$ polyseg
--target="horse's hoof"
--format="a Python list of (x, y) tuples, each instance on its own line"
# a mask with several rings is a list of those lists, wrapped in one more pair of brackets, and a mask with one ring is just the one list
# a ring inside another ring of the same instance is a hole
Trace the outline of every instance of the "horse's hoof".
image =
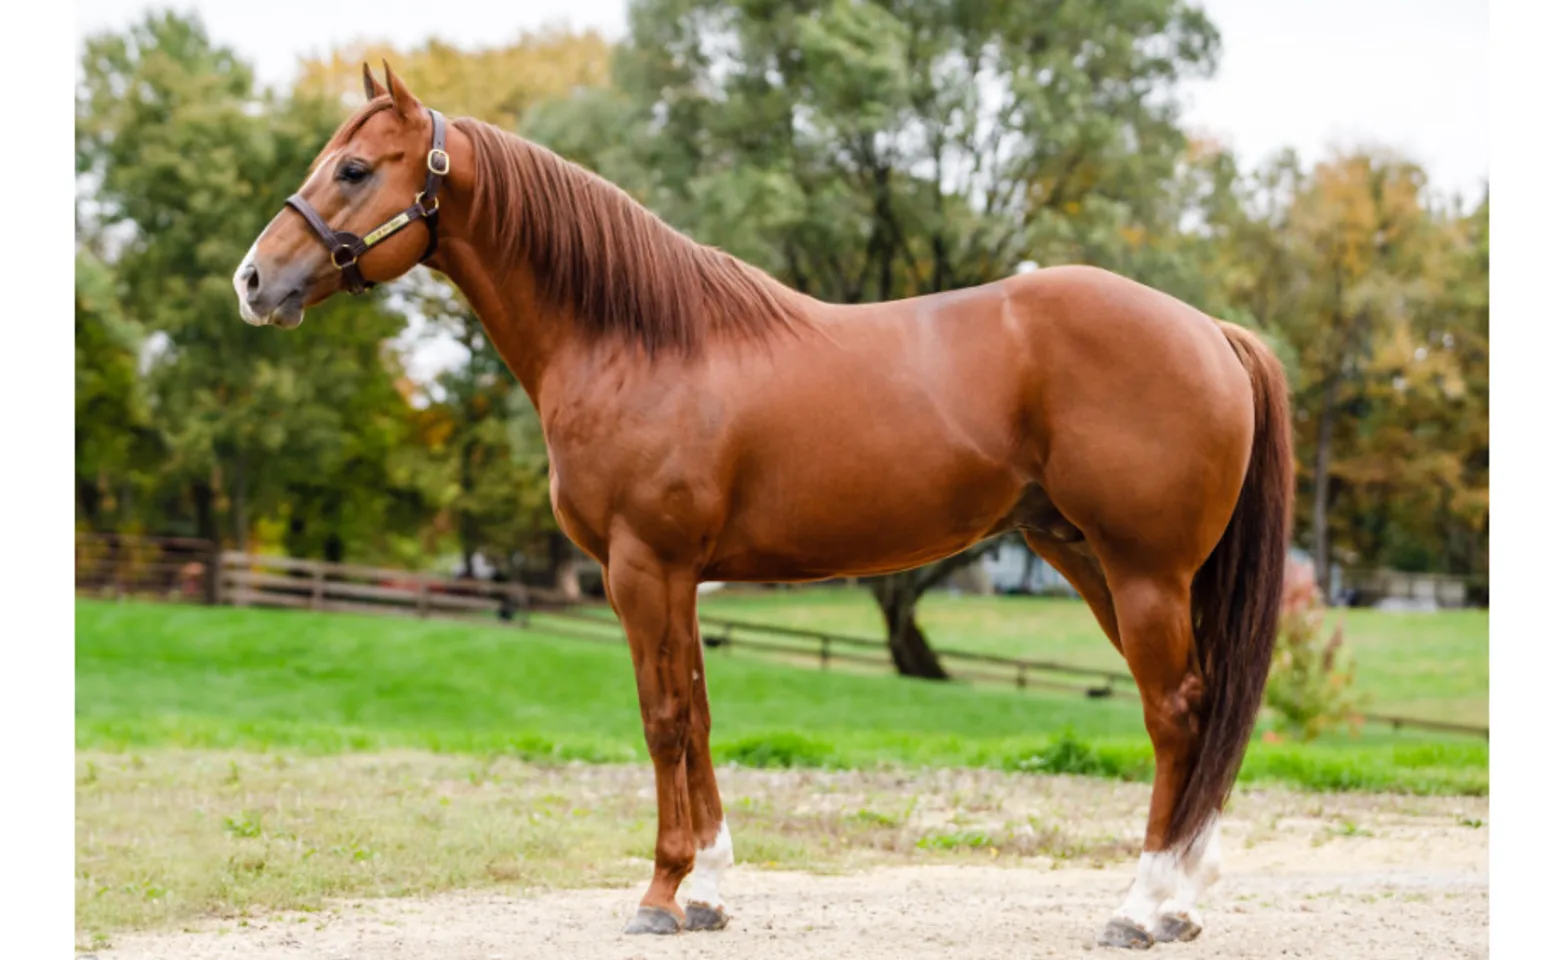
[(1154, 932), (1155, 939), (1159, 942), (1186, 942), (1194, 940), (1202, 931), (1202, 926), (1188, 915), (1182, 912), (1159, 915)]
[(685, 909), (686, 918), (685, 929), (689, 931), (715, 931), (723, 929), (727, 926), (728, 918), (725, 909), (721, 906), (714, 908), (704, 903), (696, 902), (687, 903)]
[(680, 933), (682, 923), (675, 914), (665, 909), (641, 905), (634, 917), (629, 921), (624, 929), (624, 933), (629, 935), (648, 934), (667, 935)]
[(1132, 949), (1149, 949), (1154, 943), (1152, 936), (1144, 928), (1125, 918), (1116, 917), (1109, 920), (1096, 939), (1099, 946)]

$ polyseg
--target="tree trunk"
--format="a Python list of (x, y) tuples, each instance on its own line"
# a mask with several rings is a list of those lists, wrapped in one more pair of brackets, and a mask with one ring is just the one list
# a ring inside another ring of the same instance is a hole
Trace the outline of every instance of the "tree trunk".
[[(914, 611), (910, 606), (901, 614), (900, 627), (891, 629), (889, 635), (889, 645), (893, 661), (899, 673), (904, 676), (936, 680), (948, 680), (949, 678), (916, 621)], [(896, 614), (882, 610), (889, 624)]]
[(472, 464), (474, 442), (470, 437), (462, 443), (460, 450), (459, 490), (461, 494), (456, 507), (458, 541), (463, 560), (463, 566), (460, 576), (464, 578), (475, 578), (477, 574), (474, 563), (479, 537), (478, 525), (471, 511), (471, 495), (475, 485)]
[(234, 470), (234, 489), (231, 508), (235, 546), (238, 551), (243, 552), (247, 551), (247, 537), (248, 527), (246, 489), (246, 479), (242, 457), (236, 460)]
[(1328, 518), (1331, 452), (1338, 377), (1332, 376), (1324, 385), (1320, 416), (1318, 420), (1317, 443), (1314, 468), (1314, 481), (1312, 519), (1314, 564), (1317, 583), (1328, 600), (1330, 596), (1330, 560)]
[(83, 518), (86, 522), (89, 530), (96, 531), (100, 530), (101, 517), (100, 517), (102, 497), (98, 483), (91, 479), (78, 476), (77, 481), (77, 502)]
[(887, 627), (887, 639), (893, 663), (900, 675), (927, 679), (944, 680), (950, 679), (916, 621), (915, 610), (917, 601), (927, 586), (916, 569), (873, 579), (868, 582)]
[(210, 483), (203, 481), (194, 481), (191, 487), (191, 493), (196, 515), (196, 528), (198, 537), (215, 543), (221, 543), (214, 511), (214, 492)]

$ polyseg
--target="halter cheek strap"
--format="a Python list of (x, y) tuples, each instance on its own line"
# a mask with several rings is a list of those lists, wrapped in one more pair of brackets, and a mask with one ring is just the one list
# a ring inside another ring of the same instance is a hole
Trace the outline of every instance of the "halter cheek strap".
[(432, 124), (431, 148), (426, 157), (426, 176), (424, 189), (415, 196), (412, 205), (361, 237), (351, 232), (333, 230), (302, 195), (295, 193), (285, 203), (303, 217), (329, 251), (330, 259), (342, 274), (344, 285), (352, 294), (360, 294), (377, 285), (364, 279), (359, 264), (360, 258), (371, 248), (415, 222), (424, 221), (428, 234), (427, 247), (419, 262), (427, 262), (438, 250), (438, 191), (443, 179), (450, 171), (450, 158), (446, 150), (446, 122), (439, 111), (428, 109)]

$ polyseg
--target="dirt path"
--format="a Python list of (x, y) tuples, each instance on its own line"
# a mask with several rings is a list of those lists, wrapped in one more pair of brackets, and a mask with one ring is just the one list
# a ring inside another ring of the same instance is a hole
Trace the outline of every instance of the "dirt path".
[[(424, 898), (339, 902), (324, 912), (245, 921), (213, 921), (184, 932), (124, 934), (97, 960), (246, 960), (266, 957), (330, 960), (467, 960), (715, 958), (870, 960), (1061, 957), (1092, 953), (1091, 937), (1133, 878), (1133, 860), (1119, 857), (1098, 868), (1042, 857), (997, 859), (989, 865), (977, 854), (961, 861), (883, 866), (826, 876), (741, 866), (730, 873), (724, 888), (734, 920), (724, 932), (657, 939), (624, 937), (618, 932), (639, 896), (639, 889), (460, 893)], [(1488, 952), (1487, 800), (1308, 795), (1276, 791), (1236, 796), (1225, 831), (1225, 880), (1205, 897), (1207, 932), (1194, 944), (1159, 945), (1158, 952), (1194, 957), (1486, 957)]]

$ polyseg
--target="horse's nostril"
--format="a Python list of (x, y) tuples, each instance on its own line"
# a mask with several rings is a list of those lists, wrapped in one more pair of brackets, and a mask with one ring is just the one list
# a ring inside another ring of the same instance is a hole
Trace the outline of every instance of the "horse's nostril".
[(260, 283), (259, 280), (259, 274), (257, 269), (253, 264), (246, 267), (244, 277), (247, 294), (252, 297), (258, 292)]

